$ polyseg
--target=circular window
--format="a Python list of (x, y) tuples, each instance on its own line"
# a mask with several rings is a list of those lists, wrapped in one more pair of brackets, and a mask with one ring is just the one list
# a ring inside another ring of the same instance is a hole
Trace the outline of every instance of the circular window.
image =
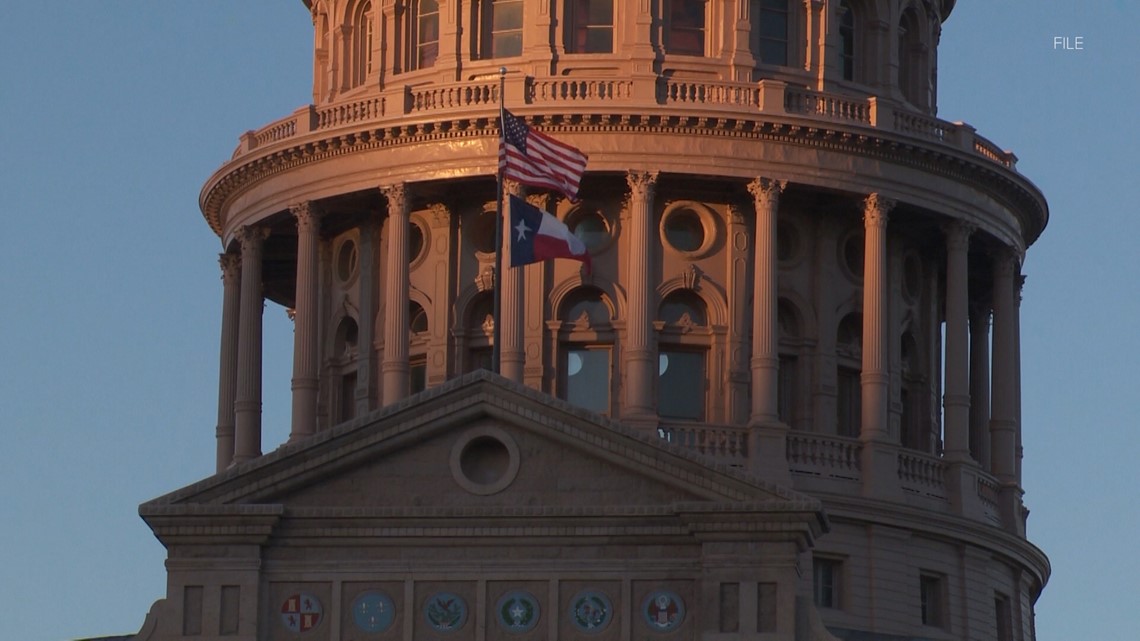
[(701, 216), (691, 208), (680, 208), (668, 213), (663, 223), (664, 236), (669, 245), (678, 251), (686, 253), (696, 252), (703, 247), (706, 238), (705, 229)]
[(495, 253), (495, 233), (496, 213), (493, 211), (484, 211), (475, 218), (471, 235), (471, 241), (477, 251), (483, 253)]
[(347, 283), (354, 278), (358, 265), (358, 253), (355, 241), (350, 238), (341, 243), (337, 251), (335, 261), (337, 279), (343, 283)]
[(509, 435), (501, 429), (488, 426), (467, 431), (452, 448), (450, 465), (453, 476), (457, 483), (466, 490), (477, 495), (490, 495), (503, 490), (512, 483), (519, 469), (519, 455), (517, 446)]
[(608, 221), (599, 211), (587, 211), (573, 217), (571, 223), (571, 230), (574, 235), (579, 238), (591, 253), (599, 251), (606, 246), (611, 237)]
[(409, 263), (416, 261), (419, 258), (425, 247), (425, 235), (422, 227), (414, 222), (409, 225), (408, 236), (408, 259)]
[(777, 223), (777, 256), (779, 261), (786, 263), (794, 261), (799, 252), (799, 235), (797, 230), (794, 225), (784, 222)]

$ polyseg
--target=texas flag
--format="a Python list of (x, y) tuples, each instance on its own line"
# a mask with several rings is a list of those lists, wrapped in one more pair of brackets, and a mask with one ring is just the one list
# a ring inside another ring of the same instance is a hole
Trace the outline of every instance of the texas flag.
[(571, 233), (567, 226), (551, 214), (529, 204), (512, 194), (509, 198), (510, 224), (510, 266), (515, 267), (554, 258), (570, 258), (585, 263), (587, 273), (591, 268), (590, 255), (582, 241)]

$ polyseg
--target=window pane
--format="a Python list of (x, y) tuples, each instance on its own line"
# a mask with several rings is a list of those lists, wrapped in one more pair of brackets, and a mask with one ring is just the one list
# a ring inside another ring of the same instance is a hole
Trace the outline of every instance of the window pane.
[(419, 359), (413, 359), (410, 363), (410, 392), (414, 394), (426, 390), (426, 360), (422, 358)]
[(522, 32), (510, 32), (506, 33), (493, 35), (492, 54), (495, 57), (508, 57), (521, 55), (522, 43)]
[(501, 1), (494, 3), (493, 10), (493, 31), (498, 31), (512, 29), (521, 29), (523, 21), (523, 3), (520, 0), (507, 2)]
[(779, 42), (766, 40), (761, 43), (760, 57), (761, 55), (761, 61), (767, 64), (782, 65), (786, 66), (788, 64), (787, 59), (787, 46), (785, 42)]
[(612, 25), (613, 21), (613, 5), (612, 0), (593, 0), (588, 3), (588, 18), (589, 24), (596, 25)]
[(659, 358), (658, 412), (661, 417), (700, 420), (704, 419), (704, 407), (706, 378), (705, 371), (705, 353), (701, 351), (687, 351), (663, 349)]
[(567, 351), (564, 376), (566, 400), (575, 405), (600, 413), (607, 413), (609, 408), (610, 360), (609, 350), (576, 348)]
[(611, 27), (594, 27), (586, 29), (585, 35), (584, 53), (608, 53), (613, 51), (613, 36)]

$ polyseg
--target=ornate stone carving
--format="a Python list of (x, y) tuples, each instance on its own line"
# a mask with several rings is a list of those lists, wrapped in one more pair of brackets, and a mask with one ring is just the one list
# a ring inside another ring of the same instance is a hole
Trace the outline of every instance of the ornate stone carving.
[(428, 205), (426, 218), (432, 228), (446, 227), (449, 223), (451, 214), (450, 209), (444, 203), (433, 203)]
[(489, 263), (483, 265), (475, 279), (474, 283), (478, 291), (483, 292), (488, 291), (493, 289), (494, 285), (493, 266)]
[(888, 221), (890, 211), (896, 206), (897, 202), (878, 193), (871, 193), (864, 201), (864, 220), (867, 225), (881, 226), (885, 227)]
[(645, 200), (652, 198), (659, 175), (659, 172), (652, 172), (638, 171), (630, 170), (626, 176), (631, 198)]
[(762, 177), (758, 177), (748, 184), (747, 188), (754, 198), (755, 205), (758, 210), (762, 208), (776, 210), (778, 207), (779, 196), (786, 187), (787, 181)]
[(405, 207), (409, 193), (406, 183), (401, 182), (393, 185), (381, 186), (380, 190), (388, 202), (389, 210), (397, 209), (401, 209)]
[(315, 204), (310, 201), (306, 201), (294, 204), (289, 207), (291, 213), (295, 219), (298, 231), (314, 231), (319, 227), (320, 213), (319, 209)]
[(695, 265), (690, 263), (687, 269), (682, 274), (682, 281), (685, 288), (692, 290), (698, 289), (703, 272)]
[(947, 245), (948, 249), (968, 249), (970, 237), (976, 229), (976, 226), (962, 221), (953, 221), (942, 226), (943, 232), (946, 236)]
[(224, 283), (228, 284), (238, 284), (240, 277), (240, 273), (241, 259), (240, 254), (232, 253), (221, 253), (219, 256), (219, 262), (222, 272), (221, 277)]

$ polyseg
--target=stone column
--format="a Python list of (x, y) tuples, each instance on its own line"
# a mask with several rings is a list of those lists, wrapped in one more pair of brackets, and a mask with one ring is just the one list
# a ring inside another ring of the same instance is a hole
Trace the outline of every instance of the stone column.
[(777, 271), (776, 237), (778, 202), (787, 182), (758, 177), (747, 186), (753, 196), (756, 213), (754, 260), (751, 374), (752, 378), (752, 399), (750, 425), (771, 425), (778, 422), (778, 372)]
[(990, 470), (990, 444), (988, 431), (989, 415), (990, 384), (989, 369), (990, 365), (989, 352), (989, 305), (975, 304), (971, 310), (970, 325), (970, 338), (971, 342), (970, 355), (970, 453), (984, 470)]
[(946, 226), (947, 267), (945, 305), (946, 328), (945, 347), (945, 385), (943, 402), (944, 412), (945, 456), (949, 462), (961, 462), (969, 459), (969, 415), (970, 401), (969, 379), (968, 259), (969, 237), (973, 229), (959, 221)]
[(501, 287), (501, 307), (499, 320), (502, 324), (500, 335), (502, 343), (500, 351), (500, 374), (513, 381), (522, 383), (525, 364), (525, 355), (523, 335), (523, 300), (522, 302), (524, 267), (510, 267), (509, 242), (507, 235), (513, 232), (509, 225), (509, 209), (508, 194), (525, 199), (525, 191), (522, 185), (510, 179), (504, 183), (504, 192), (503, 214), (506, 218), (503, 222), (503, 263), (499, 268)]
[(754, 257), (752, 344), (751, 372), (752, 380), (752, 398), (750, 422), (750, 458), (754, 473), (771, 480), (791, 482), (786, 459), (786, 425), (780, 423), (778, 412), (779, 355), (778, 350), (777, 214), (780, 194), (786, 186), (786, 181), (778, 181), (767, 178), (757, 178), (748, 185), (749, 192), (753, 195), (756, 214)]
[(320, 221), (314, 206), (309, 202), (295, 204), (290, 209), (296, 220), (298, 235), (295, 300), (294, 331), (294, 351), (292, 388), (292, 425), (289, 441), (293, 442), (315, 433), (318, 389), (318, 266), (318, 241)]
[(991, 469), (999, 484), (999, 507), (1004, 528), (1012, 532), (1018, 532), (1020, 519), (1017, 513), (1016, 444), (1017, 437), (1016, 394), (1017, 359), (1015, 320), (1016, 312), (1014, 278), (1017, 267), (1017, 257), (1013, 251), (1007, 249), (994, 257), (993, 311), (993, 351), (990, 431), (991, 447)]
[(888, 365), (890, 333), (888, 319), (889, 281), (887, 271), (887, 241), (886, 234), (889, 212), (896, 202), (876, 194), (871, 194), (865, 201), (864, 219), (865, 227), (865, 249), (863, 291), (863, 319), (861, 387), (862, 391), (862, 418), (861, 437), (863, 441), (884, 441), (889, 439), (888, 413), (889, 399), (889, 376)]
[(236, 231), (241, 247), (241, 294), (239, 320), (236, 397), (234, 405), (235, 415), (235, 440), (233, 462), (240, 463), (261, 455), (261, 405), (263, 297), (262, 292), (262, 257), (264, 240), (268, 235), (268, 229), (246, 226)]
[(222, 472), (233, 462), (235, 429), (235, 398), (237, 374), (241, 267), (239, 255), (224, 252), (218, 257), (222, 271), (223, 295), (219, 377), (218, 410), (218, 420), (216, 430), (216, 472)]
[(408, 254), (409, 194), (405, 184), (401, 183), (381, 188), (388, 202), (387, 239), (384, 338), (384, 354), (382, 363), (383, 403), (388, 405), (406, 397), (409, 392), (409, 330), (408, 325), (409, 295), (409, 259)]
[(889, 426), (889, 348), (890, 334), (888, 310), (890, 289), (888, 275), (887, 232), (888, 214), (896, 202), (877, 194), (872, 194), (864, 200), (865, 250), (863, 288), (863, 316), (861, 398), (862, 408), (860, 438), (863, 444), (863, 488), (865, 495), (886, 498), (898, 492), (897, 465), (897, 449), (891, 444)]
[(655, 300), (651, 286), (653, 234), (653, 201), (658, 172), (631, 171), (626, 175), (630, 193), (629, 203), (630, 213), (628, 283), (628, 317), (623, 355), (626, 367), (623, 418), (655, 421), (656, 410), (653, 401), (653, 390), (658, 368), (651, 324), (655, 315), (653, 307)]
[[(1020, 313), (1023, 289), (1026, 277), (1020, 270), (1020, 265), (1015, 280), (1013, 328), (1014, 354), (1013, 366), (1014, 370), (1014, 407), (1016, 436), (1015, 441), (1015, 477), (1018, 488), (1022, 487), (1022, 468), (1023, 454), (1022, 435), (1021, 356)], [(1020, 489), (1018, 495), (1020, 500), (1021, 493)]]

